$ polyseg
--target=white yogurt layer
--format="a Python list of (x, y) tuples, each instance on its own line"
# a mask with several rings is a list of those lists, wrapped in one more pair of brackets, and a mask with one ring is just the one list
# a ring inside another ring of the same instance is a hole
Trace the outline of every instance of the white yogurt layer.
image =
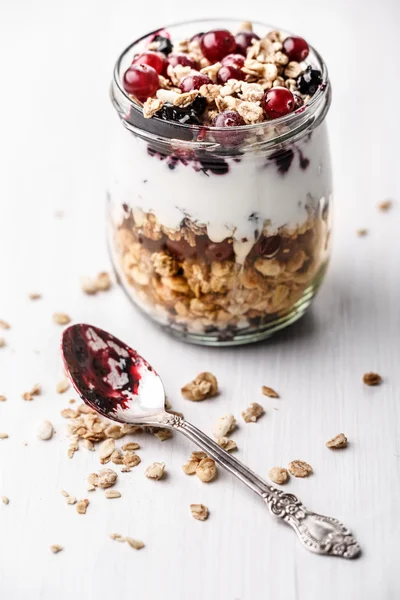
[[(329, 150), (325, 123), (312, 132), (311, 137), (307, 136), (293, 146), (294, 158), (287, 172), (283, 174), (279, 172), (277, 163), (254, 151), (240, 157), (240, 163), (228, 158), (229, 172), (222, 175), (195, 170), (190, 163), (186, 165), (178, 162), (172, 171), (168, 166), (167, 159), (161, 160), (158, 155), (150, 156), (147, 150), (147, 143), (126, 130), (119, 121), (113, 148), (111, 179), (109, 189), (111, 200), (111, 213), (117, 224), (122, 219), (122, 204), (127, 204), (138, 217), (141, 211), (153, 213), (160, 224), (171, 229), (179, 229), (183, 218), (187, 217), (199, 225), (206, 226), (208, 237), (214, 242), (220, 242), (229, 237), (234, 238), (234, 248), (239, 262), (243, 261), (261, 230), (265, 221), (269, 221), (268, 231), (272, 234), (282, 227), (294, 229), (304, 223), (319, 207), (321, 202), (330, 197), (332, 188)], [(307, 168), (300, 168), (300, 156), (309, 161)]]

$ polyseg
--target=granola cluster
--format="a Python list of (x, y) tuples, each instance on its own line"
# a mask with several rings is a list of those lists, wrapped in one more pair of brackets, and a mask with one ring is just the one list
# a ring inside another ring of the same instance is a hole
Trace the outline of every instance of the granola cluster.
[[(179, 329), (198, 333), (233, 332), (260, 327), (290, 312), (295, 304), (303, 297), (306, 291), (319, 277), (325, 262), (325, 249), (327, 241), (324, 225), (319, 216), (311, 217), (293, 231), (282, 227), (275, 236), (268, 235), (268, 221), (264, 226), (264, 230), (243, 264), (237, 263), (233, 249), (233, 239), (227, 239), (220, 244), (213, 244), (207, 237), (205, 228), (198, 225), (187, 218), (178, 231), (165, 228), (152, 213), (142, 213), (139, 220), (135, 212), (136, 220), (130, 211), (116, 229), (114, 244), (116, 255), (124, 281), (138, 305), (161, 321)], [(194, 400), (203, 399), (204, 395), (195, 386), (186, 392)], [(203, 382), (204, 386), (211, 387), (211, 383)]]

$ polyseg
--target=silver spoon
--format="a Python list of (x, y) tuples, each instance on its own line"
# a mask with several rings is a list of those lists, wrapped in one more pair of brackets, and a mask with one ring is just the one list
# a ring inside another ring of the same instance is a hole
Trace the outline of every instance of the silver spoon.
[(180, 431), (225, 469), (237, 477), (264, 500), (272, 514), (292, 527), (305, 548), (318, 554), (355, 558), (360, 552), (359, 545), (349, 530), (337, 519), (320, 515), (308, 510), (295, 495), (285, 492), (270, 485), (235, 458), (229, 454), (204, 433), (180, 417), (166, 412), (164, 387), (160, 378), (152, 367), (134, 350), (110, 334), (96, 327), (79, 323), (68, 328), (63, 332), (61, 349), (67, 372), (76, 390), (85, 403), (107, 418), (120, 422), (145, 426), (160, 427)]

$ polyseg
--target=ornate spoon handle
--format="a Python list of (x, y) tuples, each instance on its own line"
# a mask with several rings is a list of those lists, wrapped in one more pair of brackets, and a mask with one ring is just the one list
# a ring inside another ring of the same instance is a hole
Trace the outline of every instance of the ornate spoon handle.
[(224, 450), (209, 437), (197, 428), (178, 416), (167, 414), (160, 420), (160, 424), (180, 431), (225, 469), (234, 475), (262, 498), (268, 506), (270, 513), (279, 518), (293, 528), (304, 547), (315, 553), (354, 559), (360, 552), (360, 546), (345, 525), (336, 519), (317, 514), (307, 509), (296, 496), (271, 486), (242, 463)]

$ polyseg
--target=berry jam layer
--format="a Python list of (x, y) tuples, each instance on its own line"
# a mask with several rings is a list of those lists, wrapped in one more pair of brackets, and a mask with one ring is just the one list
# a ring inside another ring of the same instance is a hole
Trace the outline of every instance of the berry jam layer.
[(178, 230), (171, 230), (159, 223), (152, 213), (135, 213), (126, 207), (125, 218), (113, 231), (114, 261), (121, 280), (129, 294), (138, 305), (159, 322), (187, 332), (206, 334), (230, 332), (234, 336), (235, 332), (254, 330), (289, 313), (324, 268), (327, 260), (328, 232), (326, 210), (320, 211), (296, 229), (279, 228), (274, 235), (269, 235), (269, 222), (261, 223), (262, 231), (242, 264), (236, 262), (232, 237), (215, 244), (207, 235), (205, 229), (186, 217)]

